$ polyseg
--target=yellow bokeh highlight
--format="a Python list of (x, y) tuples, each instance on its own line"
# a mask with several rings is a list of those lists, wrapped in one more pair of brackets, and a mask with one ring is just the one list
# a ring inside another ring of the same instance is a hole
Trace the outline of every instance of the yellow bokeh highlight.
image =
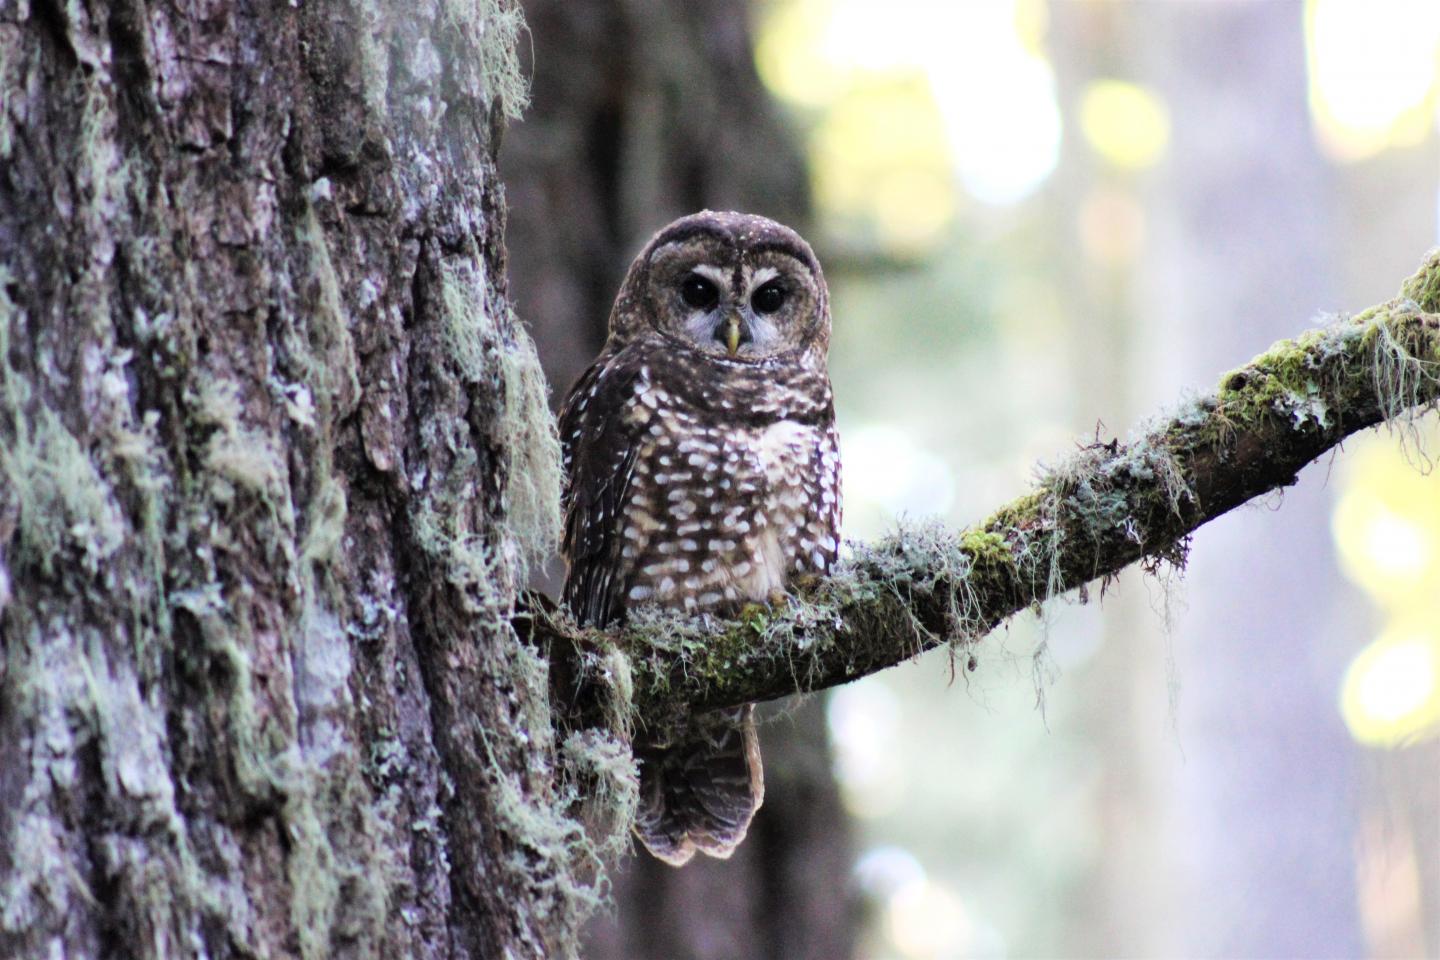
[[(1358, 439), (1342, 463), (1339, 477), (1341, 493), (1332, 516), (1332, 529), (1342, 570), (1380, 606), (1385, 621), (1380, 636), (1355, 655), (1341, 686), (1340, 705), (1346, 725), (1357, 742), (1375, 747), (1399, 747), (1440, 733), (1440, 469), (1416, 469), (1431, 464), (1422, 450), (1419, 463), (1400, 449), (1395, 437), (1380, 433)], [(1420, 447), (1433, 451), (1440, 446), (1440, 424), (1432, 417), (1420, 427)]]
[(1418, 622), (1392, 628), (1362, 650), (1348, 668), (1341, 690), (1341, 712), (1352, 735), (1358, 742), (1372, 746), (1395, 747), (1440, 734), (1440, 625), (1432, 622)]
[(771, 0), (758, 6), (754, 61), (763, 83), (811, 129), (810, 158), (822, 226), (901, 255), (921, 253), (944, 237), (965, 196), (993, 205), (1016, 203), (1031, 194), (1058, 163), (1061, 126), (1051, 67), (1042, 50), (1048, 15), (1043, 0), (986, 0), (980, 3), (937, 3), (932, 0), (894, 0), (880, 7), (869, 0)]
[(1162, 157), (1170, 138), (1169, 114), (1164, 102), (1154, 93), (1139, 85), (1112, 79), (1092, 81), (1085, 89), (1080, 99), (1079, 124), (1085, 139), (1100, 156), (1116, 166), (1127, 169), (1141, 169), (1151, 166)]
[(781, 99), (798, 106), (815, 109), (821, 108), (843, 95), (851, 82), (850, 71), (829, 54), (821, 40), (822, 26), (833, 14), (833, 3), (829, 0), (777, 0), (763, 6), (756, 32), (755, 51), (756, 67), (763, 83)]
[(1423, 473), (1401, 452), (1394, 438), (1379, 434), (1362, 439), (1348, 454), (1342, 470), (1341, 494), (1332, 517), (1332, 529), (1344, 573), (1388, 610), (1400, 613), (1425, 604), (1440, 620), (1440, 472)]
[(816, 203), (823, 214), (845, 223), (858, 224), (873, 229), (884, 246), (906, 250), (921, 249), (935, 241), (953, 220), (957, 199), (948, 147), (926, 79), (918, 75), (854, 88), (836, 108), (827, 112), (814, 129), (810, 143)]
[(1308, 98), (1319, 142), (1330, 156), (1346, 162), (1364, 159), (1390, 147), (1414, 145), (1422, 141), (1433, 127), (1440, 79), (1440, 4), (1432, 0), (1306, 0), (1305, 29), (1309, 83)]

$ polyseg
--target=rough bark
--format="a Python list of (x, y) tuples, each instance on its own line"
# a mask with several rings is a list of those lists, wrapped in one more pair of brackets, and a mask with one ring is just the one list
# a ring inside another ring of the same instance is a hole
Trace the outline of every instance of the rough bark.
[(196, 0), (67, 4), (23, 1), (0, 5), (0, 919), (0, 954), (7, 956), (525, 956), (567, 952), (590, 892), (571, 866), (579, 835), (557, 792), (543, 664), (507, 625), (526, 553), (545, 551), (554, 523), (554, 444), (532, 353), (506, 302), (503, 205), (493, 159), (501, 126), (523, 92), (512, 53), (520, 21), (505, 0), (241, 4)]
[(596, 678), (584, 669), (598, 649), (613, 645), (628, 653), (634, 712), (643, 721), (834, 686), (888, 667), (942, 643), (974, 643), (1011, 616), (1140, 561), (1183, 563), (1188, 535), (1202, 524), (1258, 496), (1294, 483), (1297, 471), (1357, 431), (1391, 420), (1400, 429), (1421, 410), (1440, 407), (1440, 255), (1437, 250), (1403, 286), (1399, 298), (1289, 341), (1280, 341), (1254, 361), (1223, 376), (1215, 393), (1188, 401), (1129, 441), (1094, 442), (1045, 474), (1035, 490), (959, 534), (936, 527), (903, 530), (873, 546), (852, 545), (853, 555), (834, 576), (813, 585), (779, 608), (751, 607), (736, 621), (724, 624), (687, 621), (656, 612), (610, 634), (579, 630), (553, 617), (526, 618), (556, 648), (554, 656), (580, 663), (578, 687)]

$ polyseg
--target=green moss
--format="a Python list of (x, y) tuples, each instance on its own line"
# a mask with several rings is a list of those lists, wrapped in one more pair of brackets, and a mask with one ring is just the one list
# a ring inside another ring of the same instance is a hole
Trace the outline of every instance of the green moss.
[[(1215, 401), (1214, 418), (1204, 433), (1208, 441), (1221, 449), (1238, 430), (1249, 430), (1265, 421), (1284, 416), (1295, 431), (1325, 431), (1343, 421), (1349, 405), (1366, 402), (1365, 386), (1372, 387), (1390, 429), (1400, 429), (1402, 442), (1419, 441), (1412, 428), (1417, 411), (1428, 406), (1426, 399), (1440, 380), (1440, 354), (1434, 354), (1434, 332), (1416, 312), (1415, 299), (1433, 296), (1428, 285), (1437, 282), (1434, 267), (1438, 255), (1433, 254), (1426, 268), (1406, 282), (1406, 297), (1371, 309), (1352, 319), (1337, 318), (1331, 324), (1275, 344), (1249, 364), (1230, 373), (1221, 380)], [(1370, 372), (1370, 385), (1352, 375), (1357, 369)]]
[(1429, 313), (1440, 313), (1440, 249), (1430, 251), (1419, 270), (1402, 284), (1400, 296), (1417, 304), (1422, 311)]
[[(349, 328), (349, 314), (345, 306), (326, 235), (317, 218), (313, 204), (307, 203), (303, 220), (296, 233), (296, 239), (306, 253), (308, 274), (315, 284), (315, 296), (308, 301), (304, 315), (305, 340), (300, 341), (290, 325), (285, 332), (287, 350), (297, 363), (324, 423), (322, 437), (327, 438), (331, 420), (346, 415), (358, 400), (360, 393), (356, 354)], [(330, 443), (323, 443), (318, 446), (328, 459)]]
[(504, 508), (507, 528), (514, 535), (527, 561), (538, 565), (557, 552), (560, 531), (561, 451), (555, 421), (548, 407), (548, 388), (532, 341), (519, 322), (512, 319), (512, 337), (500, 352), (500, 371), (504, 387), (505, 406), (502, 415), (501, 445), (507, 456)]
[(288, 475), (278, 441), (264, 432), (244, 425), (241, 400), (234, 382), (213, 379), (202, 382), (193, 412), (196, 424), (215, 428), (205, 445), (203, 463), (213, 478), (214, 496), (219, 503), (231, 503), (238, 492), (250, 493), (266, 505), (274, 516), (288, 516), (291, 510), (288, 486)]
[(992, 531), (976, 529), (968, 529), (961, 534), (960, 547), (972, 557), (975, 564), (981, 564), (993, 566), (1013, 566), (1014, 559), (1007, 541), (1000, 535)]
[(1328, 383), (1325, 378), (1328, 361), (1344, 348), (1344, 339), (1350, 335), (1334, 326), (1308, 332), (1293, 340), (1279, 341), (1244, 367), (1231, 372), (1221, 379), (1217, 396), (1217, 408), (1228, 424), (1245, 427), (1273, 414), (1289, 417), (1297, 429), (1322, 429), (1330, 424), (1332, 414)]
[(518, 3), (513, 0), (447, 0), (442, 6), (442, 20), (446, 27), (460, 33), (467, 40), (463, 48), (473, 52), (485, 102), (497, 104), (503, 116), (509, 119), (518, 119), (528, 103), (528, 84), (521, 69), (518, 53), (520, 40), (526, 29), (523, 13)]
[(476, 275), (482, 268), (482, 260), (466, 258), (462, 260), (449, 260), (441, 265), (440, 287), (443, 310), (443, 335), (449, 356), (455, 363), (465, 381), (475, 383), (485, 380), (492, 369), (491, 359), (498, 337), (496, 325), (487, 309), (483, 277)]
[(1440, 407), (1440, 335), (1433, 324), (1427, 326), (1420, 315), (1410, 313), (1390, 317), (1388, 322), (1377, 322), (1366, 334), (1373, 383), (1388, 429), (1398, 434), (1402, 449), (1414, 464), (1428, 471), (1434, 463), (1425, 448), (1418, 421), (1422, 414)]
[[(553, 555), (558, 544), (560, 523), (560, 444), (548, 403), (548, 388), (530, 337), (514, 317), (501, 295), (489, 289), (479, 271), (479, 261), (464, 260), (443, 264), (441, 274), (441, 298), (444, 311), (444, 339), (450, 355), (466, 382), (499, 382), (503, 399), (498, 419), (497, 444), (506, 457), (503, 510), (506, 529), (518, 549), (521, 580), (529, 563), (539, 563)], [(497, 311), (508, 320), (504, 331), (492, 316)]]

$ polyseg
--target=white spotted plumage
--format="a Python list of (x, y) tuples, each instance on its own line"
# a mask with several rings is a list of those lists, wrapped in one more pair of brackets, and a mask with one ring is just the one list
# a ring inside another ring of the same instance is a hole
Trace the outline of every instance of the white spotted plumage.
[[(828, 573), (838, 557), (840, 513), (838, 447), (826, 360), (831, 322), (823, 276), (808, 246), (794, 232), (763, 218), (708, 212), (680, 220), (658, 233), (632, 266), (613, 309), (607, 347), (572, 390), (561, 414), (566, 456), (565, 602), (579, 619), (604, 625), (651, 603), (690, 614), (732, 615), (746, 602), (768, 602), (804, 575)], [(683, 730), (651, 731), (635, 747), (641, 766), (642, 802), (636, 830), (651, 852), (672, 863), (685, 862), (696, 850), (724, 857), (740, 842), (763, 795), (758, 746), (748, 708), (696, 717)], [(686, 284), (708, 294), (704, 303), (687, 293)], [(765, 304), (755, 298), (768, 286), (771, 294)]]

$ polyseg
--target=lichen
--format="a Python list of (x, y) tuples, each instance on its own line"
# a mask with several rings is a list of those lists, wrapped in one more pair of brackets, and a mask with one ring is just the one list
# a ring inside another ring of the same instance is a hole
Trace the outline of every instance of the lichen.
[[(540, 563), (553, 554), (559, 540), (560, 444), (548, 403), (548, 388), (532, 341), (502, 296), (488, 287), (479, 261), (465, 260), (444, 263), (440, 272), (445, 345), (464, 378), (471, 383), (488, 382), (498, 375), (502, 396), (496, 443), (506, 458), (503, 508), (505, 528), (517, 548), (521, 581), (530, 563)], [(494, 318), (498, 315), (508, 320), (503, 327)]]
[(77, 638), (61, 618), (23, 606), (7, 615), (7, 647), (3, 683), (4, 699), (11, 714), (30, 718), (29, 733), (16, 747), (26, 759), (33, 775), (25, 778), (19, 795), (13, 798), (9, 834), (0, 838), (7, 851), (7, 868), (0, 880), (0, 930), (19, 934), (41, 923), (46, 915), (64, 916), (72, 909), (95, 898), (71, 865), (66, 826), (52, 813), (64, 793), (74, 787), (81, 774), (76, 754), (89, 735), (80, 719), (88, 707), (88, 690), (80, 664), (84, 655)]
[[(56, 296), (40, 298), (67, 321), (60, 329), (18, 313), (10, 268), (0, 264), (0, 615), (4, 616), (0, 679), (29, 766), (6, 824), (7, 875), (0, 883), (0, 927), (25, 939), (48, 935), (116, 892), (121, 926), (108, 936), (203, 950), (219, 941), (242, 953), (330, 954), (338, 944), (371, 955), (386, 936), (391, 891), (411, 873), (387, 854), (407, 850), (409, 823), (395, 825), (382, 797), (371, 796), (358, 756), (350, 634), (341, 622), (348, 487), (333, 467), (338, 432), (360, 394), (346, 267), (310, 204), (297, 209), (283, 184), (260, 184), (260, 204), (285, 194), (275, 208), (234, 210), (234, 222), (254, 215), (258, 233), (224, 238), (213, 258), (215, 199), (202, 184), (167, 184), (127, 144), (102, 23), (74, 3), (60, 5), (57, 26), (88, 67), (57, 86), (57, 133), (66, 224), (85, 252)], [(552, 440), (531, 344), (502, 312), (492, 312), (474, 402), (503, 405), (501, 445), (516, 447), (503, 506), (511, 525), (490, 545), (444, 517), (476, 517), (475, 491), (442, 486), (422, 506), (439, 532), (432, 538), (446, 573), (465, 585), (478, 621), (503, 636), (518, 575), (512, 552), (528, 556), (554, 542)], [(482, 0), (452, 6), (480, 55), (481, 107), (517, 113), (525, 94), (513, 48), (522, 26), (514, 3)], [(372, 7), (360, 27), (363, 95), (383, 127), (390, 46)], [(544, 663), (517, 641), (511, 675), (529, 707), (523, 725), (549, 729)], [(285, 904), (251, 902), (243, 892), (257, 852), (273, 842)], [(538, 741), (542, 758), (614, 771), (616, 741), (558, 748)], [(258, 304), (206, 304), (204, 283), (238, 264)], [(524, 782), (518, 804), (534, 804), (562, 839), (580, 830), (566, 805)], [(33, 67), (21, 33), (0, 24), (0, 76), (12, 79)], [(197, 824), (178, 807), (183, 777), (217, 780), (191, 784), (221, 819)], [(0, 82), (0, 156), (12, 149), (16, 86)], [(77, 841), (89, 844), (79, 857), (116, 890), (90, 890), (73, 864)], [(114, 821), (109, 833), (79, 838), (73, 815)], [(478, 473), (473, 440), (462, 421), (454, 435), (472, 458), (458, 469)], [(368, 271), (394, 251), (377, 247), (362, 258)], [(371, 613), (393, 619), (396, 607), (381, 597)], [(267, 232), (263, 216), (277, 211), (285, 228)], [(562, 843), (556, 857), (582, 856)], [(569, 882), (559, 858), (552, 873)]]
[(12, 330), (23, 324), (23, 317), (7, 290), (13, 279), (7, 268), (0, 264), (0, 476), (4, 481), (4, 496), (9, 499), (17, 513), (19, 551), (15, 559), (22, 565), (32, 564), (51, 577), (67, 556), (77, 556), (86, 576), (72, 577), (78, 590), (124, 545), (127, 529), (122, 512), (93, 459), (52, 409), (32, 403), (33, 387), (28, 377), (10, 364)]
[[(494, 652), (518, 713), (512, 724), (524, 739), (532, 763), (548, 769), (548, 784), (538, 789), (526, 785), (521, 774), (501, 763), (490, 735), (481, 727), (473, 730), (489, 758), (487, 777), (495, 828), (515, 845), (513, 857), (502, 864), (516, 889), (540, 889), (539, 918), (558, 936), (552, 947), (568, 957), (577, 951), (579, 924), (604, 902), (609, 887), (604, 864), (619, 847), (615, 832), (628, 829), (636, 789), (632, 766), (627, 773), (622, 757), (628, 755), (628, 741), (607, 728), (573, 734), (556, 747), (549, 705), (549, 663), (514, 633), (509, 620), (524, 560), (503, 517), (501, 542), (493, 545), (464, 528), (466, 494), (457, 481), (474, 470), (474, 459), (462, 447), (446, 476), (434, 477), (414, 500), (411, 515), (412, 536), (453, 590), (470, 628), (501, 639)], [(452, 286), (446, 320), (451, 336), (476, 337), (471, 343), (478, 347), (482, 322), (470, 299), (457, 297)], [(466, 357), (448, 354), (465, 376), (489, 380), (492, 369), (470, 363), (489, 354), (488, 348)], [(455, 309), (473, 321), (457, 326)]]
[[(302, 340), (291, 324), (282, 328), (282, 338), (287, 351), (298, 367), (304, 380), (304, 394), (311, 396), (325, 425), (327, 440), (330, 421), (347, 414), (360, 395), (356, 354), (349, 328), (349, 319), (326, 235), (318, 220), (313, 202), (307, 204), (295, 238), (305, 253), (307, 276), (315, 283), (315, 296), (309, 299), (303, 316), (305, 335)], [(288, 392), (291, 404), (298, 404), (302, 393), (297, 389)], [(328, 459), (330, 443), (323, 443), (320, 448)], [(303, 423), (304, 404), (300, 404), (300, 419)]]
[(526, 29), (523, 12), (515, 0), (448, 0), (442, 7), (443, 24), (466, 37), (465, 49), (473, 51), (485, 102), (498, 104), (501, 114), (511, 120), (518, 119), (528, 103), (528, 83), (521, 68), (518, 54), (520, 40)]
[(20, 74), (21, 58), (16, 54), (19, 46), (18, 30), (8, 24), (0, 25), (0, 159), (9, 160), (13, 150), (15, 127), (11, 114), (13, 109), (11, 101), (15, 91), (23, 89)]
[(561, 801), (566, 807), (577, 809), (586, 832), (586, 843), (575, 846), (578, 857), (594, 877), (593, 888), (595, 895), (602, 899), (609, 893), (607, 866), (630, 849), (630, 837), (639, 801), (638, 769), (629, 738), (597, 727), (570, 732), (560, 747), (560, 760), (563, 768)]
[(200, 388), (194, 413), (196, 424), (215, 428), (206, 444), (203, 464), (214, 478), (213, 492), (218, 502), (229, 503), (240, 493), (250, 493), (273, 511), (290, 513), (286, 467), (278, 442), (263, 430), (245, 425), (238, 390), (234, 383), (224, 380), (207, 380)]
[(1434, 314), (1440, 314), (1440, 248), (1429, 252), (1424, 262), (1414, 274), (1401, 284), (1400, 297), (1416, 304), (1421, 311)]
[[(1434, 330), (1430, 330), (1427, 338), (1418, 326), (1418, 317), (1401, 318), (1389, 323), (1377, 322), (1368, 336), (1373, 384), (1387, 428), (1398, 435), (1402, 450), (1414, 465), (1426, 474), (1434, 468), (1434, 460), (1425, 448), (1423, 435), (1418, 426), (1420, 415), (1440, 408), (1440, 344)], [(1413, 277), (1406, 285), (1433, 304), (1439, 293), (1422, 286)], [(1432, 283), (1440, 290), (1440, 270), (1436, 270)]]
[(491, 368), (490, 358), (495, 349), (498, 336), (495, 323), (485, 301), (485, 286), (483, 274), (483, 260), (468, 258), (446, 260), (441, 266), (440, 288), (443, 311), (443, 335), (449, 358), (454, 361), (461, 375), (468, 383), (483, 382)]
[(560, 527), (561, 450), (555, 420), (548, 407), (548, 387), (531, 339), (517, 320), (512, 322), (512, 336), (500, 352), (500, 371), (504, 386), (501, 445), (508, 455), (504, 504), (506, 526), (521, 546), (523, 555), (529, 563), (543, 563), (558, 548)]

